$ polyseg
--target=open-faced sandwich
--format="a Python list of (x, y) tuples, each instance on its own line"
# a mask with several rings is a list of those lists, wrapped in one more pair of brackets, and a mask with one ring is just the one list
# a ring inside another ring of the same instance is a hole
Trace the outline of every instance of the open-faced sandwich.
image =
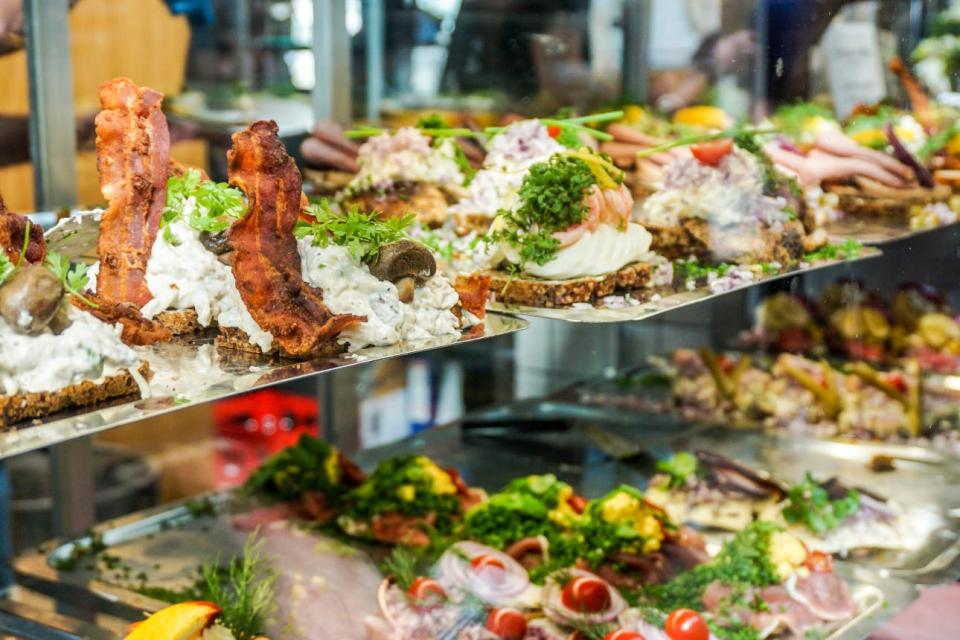
[(433, 538), (450, 534), (469, 509), (486, 498), (485, 492), (468, 487), (455, 470), (442, 468), (425, 456), (407, 456), (390, 459), (381, 464), (364, 482), (345, 497), (345, 507), (336, 522), (347, 535), (389, 544), (397, 544), (416, 547), (430, 545)]
[(595, 303), (616, 292), (639, 292), (672, 282), (672, 270), (667, 262), (651, 253), (651, 236), (641, 225), (630, 221), (633, 197), (623, 183), (623, 174), (604, 155), (583, 148), (558, 152), (544, 162), (533, 164), (524, 178), (514, 207), (500, 211), (489, 236), (492, 245), (489, 274), (493, 293), (499, 301), (545, 307), (566, 306), (577, 303)]
[(461, 195), (472, 169), (454, 137), (431, 133), (431, 128), (404, 127), (394, 132), (381, 132), (367, 140), (360, 148), (358, 157), (359, 171), (337, 198), (346, 207), (356, 207), (364, 211), (375, 211), (384, 218), (414, 214), (418, 222), (431, 226), (438, 226), (448, 219), (448, 205)]
[(149, 369), (120, 339), (120, 328), (96, 318), (97, 304), (83, 295), (86, 278), (84, 265), (73, 267), (59, 255), (48, 253), (41, 228), (30, 224), (28, 219), (6, 210), (0, 198), (0, 426), (15, 424), (33, 418), (41, 418), (68, 408), (96, 404), (113, 398), (146, 395)]
[(759, 470), (752, 469), (737, 461), (715, 453), (697, 451), (693, 454), (681, 452), (658, 464), (661, 473), (653, 477), (645, 494), (649, 501), (665, 509), (674, 521), (708, 529), (737, 532), (745, 529), (756, 520), (769, 520), (782, 525), (811, 549), (842, 555), (858, 550), (912, 550), (919, 547), (939, 521), (938, 517), (923, 507), (906, 512), (900, 506), (864, 489), (848, 489), (836, 477), (819, 483), (808, 473), (800, 483), (788, 485)]
[(652, 250), (673, 260), (692, 258), (709, 264), (728, 263), (751, 265), (771, 265), (778, 269), (794, 267), (803, 258), (805, 251), (815, 248), (808, 239), (802, 219), (804, 203), (796, 183), (775, 169), (752, 135), (744, 134), (733, 139), (721, 138), (692, 145), (690, 155), (676, 159), (668, 165), (662, 187), (648, 197), (636, 211), (634, 219), (653, 233)]

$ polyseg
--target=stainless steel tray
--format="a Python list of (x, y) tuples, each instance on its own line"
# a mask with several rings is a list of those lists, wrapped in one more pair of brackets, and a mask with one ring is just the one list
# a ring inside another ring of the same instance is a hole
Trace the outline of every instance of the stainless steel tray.
[(502, 336), (525, 329), (529, 325), (525, 320), (497, 314), (488, 314), (481, 331), (469, 331), (460, 337), (414, 344), (400, 344), (389, 347), (367, 349), (339, 357), (299, 361), (275, 358), (216, 348), (211, 337), (196, 338), (138, 349), (142, 357), (150, 363), (154, 378), (149, 382), (151, 396), (147, 399), (96, 406), (89, 410), (61, 413), (46, 419), (0, 431), (0, 459), (199, 404), (287, 381), (304, 378), (356, 365), (408, 354), (419, 353), (463, 343)]
[(840, 243), (849, 240), (856, 240), (869, 245), (882, 245), (919, 236), (927, 235), (937, 232), (946, 233), (959, 223), (953, 223), (929, 229), (916, 230), (904, 225), (896, 225), (866, 218), (847, 215), (836, 221), (826, 225), (825, 229), (831, 242)]
[[(640, 446), (619, 457), (608, 455), (611, 442), (646, 442), (644, 423), (600, 420), (597, 415), (564, 421), (562, 407), (547, 405), (542, 413), (530, 404), (522, 408), (522, 417), (512, 429), (506, 424), (508, 412), (487, 412), (478, 420), (431, 430), (400, 442), (363, 453), (359, 460), (366, 468), (387, 457), (403, 453), (417, 453), (434, 457), (440, 464), (457, 466), (468, 482), (494, 491), (518, 473), (555, 473), (589, 497), (596, 496), (623, 482), (643, 486), (654, 468), (655, 459), (668, 455), (670, 450), (695, 445), (735, 455), (748, 462), (756, 461), (785, 475), (808, 469), (821, 473), (836, 473), (852, 483), (863, 483), (866, 471), (858, 459), (838, 456), (836, 451), (811, 449), (802, 442), (783, 442), (758, 432), (723, 432), (700, 429), (671, 432), (654, 426), (649, 446)], [(194, 566), (217, 555), (239, 550), (245, 533), (235, 530), (230, 512), (243, 512), (253, 506), (229, 493), (212, 497), (222, 513), (214, 517), (196, 517), (196, 510), (181, 504), (136, 514), (97, 527), (112, 556), (129, 568), (128, 576), (144, 571), (152, 586), (185, 587), (192, 580)], [(936, 549), (931, 561), (905, 564), (910, 558), (853, 558), (837, 562), (838, 571), (848, 579), (856, 592), (872, 598), (868, 610), (831, 638), (863, 638), (912, 602), (918, 594), (914, 582), (949, 582), (959, 576), (944, 550)], [(65, 588), (71, 585), (136, 610), (155, 610), (161, 603), (123, 587), (131, 581), (81, 570), (73, 573), (56, 572), (50, 562), (70, 556), (74, 544), (88, 544), (87, 538), (53, 544), (15, 561), (17, 571)], [(938, 465), (905, 463), (892, 475), (867, 478), (875, 490), (914, 500), (943, 500), (945, 510), (960, 501), (960, 497), (951, 500), (949, 488), (957, 482), (957, 472)], [(309, 582), (312, 569), (301, 561), (295, 566), (287, 566), (288, 550), (279, 550), (283, 578), (280, 589), (283, 598), (299, 583)], [(282, 543), (308, 545), (323, 555), (338, 545), (301, 531)], [(354, 598), (353, 587), (341, 586), (338, 598)], [(363, 597), (374, 598), (368, 577)], [(336, 601), (314, 602), (314, 607), (336, 606)], [(269, 524), (265, 530), (269, 536), (278, 527)], [(953, 538), (946, 547), (956, 548)]]
[(626, 303), (621, 306), (605, 306), (597, 307), (587, 304), (583, 304), (560, 308), (547, 308), (497, 302), (488, 302), (488, 309), (496, 311), (577, 323), (612, 323), (644, 320), (683, 307), (717, 298), (736, 291), (741, 291), (762, 284), (786, 278), (835, 267), (845, 264), (876, 258), (882, 255), (878, 249), (868, 247), (863, 249), (859, 257), (843, 260), (828, 260), (815, 263), (806, 267), (764, 275), (752, 281), (725, 291), (715, 293), (707, 286), (702, 286), (692, 290), (674, 290), (654, 295), (651, 299)]

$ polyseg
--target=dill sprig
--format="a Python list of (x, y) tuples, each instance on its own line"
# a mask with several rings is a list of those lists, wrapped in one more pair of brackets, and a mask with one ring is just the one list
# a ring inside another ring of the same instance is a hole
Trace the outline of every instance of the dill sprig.
[(265, 541), (259, 538), (256, 531), (247, 538), (241, 557), (232, 558), (226, 567), (221, 567), (218, 561), (204, 564), (201, 569), (204, 593), (221, 608), (220, 623), (231, 631), (238, 640), (252, 640), (263, 633), (266, 619), (272, 610), (276, 574), (270, 566), (264, 552)]
[(381, 567), (381, 572), (386, 576), (393, 579), (394, 583), (403, 591), (407, 591), (417, 577), (417, 572), (418, 560), (417, 556), (408, 549), (404, 547), (398, 546), (392, 552), (382, 563)]
[(307, 213), (313, 217), (313, 221), (299, 220), (295, 226), (294, 233), (298, 239), (312, 236), (312, 241), (315, 246), (326, 247), (333, 244), (345, 247), (352, 257), (368, 264), (377, 260), (382, 245), (408, 238), (407, 230), (415, 222), (415, 216), (411, 214), (381, 220), (376, 212), (365, 213), (355, 208), (339, 213), (332, 211), (328, 201), (324, 200), (307, 208)]

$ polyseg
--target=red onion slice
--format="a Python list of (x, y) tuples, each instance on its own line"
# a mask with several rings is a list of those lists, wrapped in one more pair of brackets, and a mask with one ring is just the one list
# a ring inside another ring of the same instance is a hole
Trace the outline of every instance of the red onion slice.
[[(438, 563), (438, 580), (451, 594), (457, 591), (472, 594), (487, 603), (497, 606), (509, 604), (525, 592), (530, 584), (528, 573), (521, 564), (505, 553), (481, 544), (469, 541), (462, 541), (453, 545), (443, 554)], [(489, 567), (475, 569), (469, 561), (481, 556), (486, 556), (497, 559), (505, 568)]]
[[(542, 606), (547, 617), (560, 623), (569, 625), (582, 624), (596, 624), (609, 622), (615, 619), (627, 606), (625, 601), (617, 589), (591, 572), (575, 568), (570, 568), (553, 573), (547, 579), (544, 585), (542, 595)], [(606, 611), (595, 613), (583, 613), (568, 608), (563, 602), (562, 594), (567, 581), (579, 577), (588, 577), (596, 579), (602, 582), (608, 587), (611, 605)]]
[(905, 146), (896, 134), (894, 129), (891, 123), (887, 123), (884, 128), (885, 134), (893, 150), (893, 154), (897, 160), (910, 167), (915, 174), (920, 185), (927, 188), (932, 188), (935, 184), (931, 173)]

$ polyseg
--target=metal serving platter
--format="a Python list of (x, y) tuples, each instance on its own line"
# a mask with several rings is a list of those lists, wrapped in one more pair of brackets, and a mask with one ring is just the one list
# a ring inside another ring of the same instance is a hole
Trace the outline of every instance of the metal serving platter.
[(946, 233), (959, 223), (952, 223), (928, 229), (916, 230), (902, 224), (892, 224), (888, 222), (861, 217), (846, 215), (837, 220), (824, 226), (831, 243), (841, 243), (848, 240), (856, 240), (868, 245), (882, 245), (901, 240), (928, 235), (938, 232)]
[[(785, 441), (754, 431), (724, 431), (623, 421), (622, 416), (604, 420), (599, 415), (565, 414), (562, 405), (523, 403), (517, 406), (515, 422), (509, 422), (510, 406), (468, 417), (464, 422), (427, 431), (394, 444), (363, 452), (357, 459), (366, 469), (391, 456), (414, 453), (430, 456), (443, 465), (456, 466), (469, 484), (495, 491), (519, 473), (554, 473), (588, 497), (598, 496), (623, 482), (643, 487), (654, 472), (656, 462), (674, 451), (695, 446), (719, 451), (793, 479), (808, 470), (821, 474), (836, 474), (852, 484), (865, 484), (896, 499), (935, 503), (947, 513), (958, 508), (960, 497), (950, 495), (959, 473), (941, 464), (903, 462), (889, 475), (868, 474), (862, 460), (838, 450), (802, 440)], [(218, 515), (198, 515), (197, 509), (180, 504), (131, 515), (96, 527), (114, 560), (112, 569), (100, 562), (100, 572), (88, 570), (84, 559), (73, 572), (56, 572), (52, 563), (69, 557), (75, 545), (89, 544), (89, 537), (52, 543), (15, 561), (15, 569), (32, 580), (46, 583), (51, 591), (77, 589), (134, 611), (154, 610), (163, 604), (130, 589), (131, 577), (142, 571), (151, 587), (183, 588), (191, 582), (198, 564), (239, 550), (253, 519), (242, 514), (258, 513), (248, 498), (229, 492), (212, 496)], [(864, 613), (830, 638), (863, 638), (917, 599), (916, 583), (950, 582), (960, 576), (955, 557), (958, 549), (955, 522), (948, 521), (945, 534), (912, 553), (854, 557), (836, 562), (839, 571), (868, 602)], [(283, 576), (278, 592), (287, 595), (296, 583), (310, 582), (311, 562), (322, 563), (331, 550), (345, 551), (331, 540), (297, 529), (284, 538), (281, 525), (267, 524), (264, 528), (270, 544), (278, 545), (275, 559)], [(291, 567), (284, 564), (290, 556), (284, 545), (298, 545), (314, 549), (315, 554)], [(297, 606), (337, 606), (326, 591)], [(353, 582), (338, 588), (337, 598), (352, 598)]]
[(455, 338), (366, 349), (336, 357), (299, 361), (264, 356), (226, 349), (218, 349), (210, 336), (137, 348), (143, 359), (149, 362), (154, 375), (149, 384), (151, 397), (141, 400), (124, 400), (90, 409), (63, 413), (0, 431), (0, 459), (196, 405), (279, 383), (308, 377), (360, 364), (511, 334), (526, 328), (529, 324), (521, 319), (499, 314), (488, 314), (484, 325)]
[(691, 290), (670, 289), (656, 294), (644, 301), (636, 300), (614, 306), (595, 306), (585, 303), (559, 308), (548, 308), (489, 301), (488, 309), (495, 311), (577, 323), (612, 323), (644, 320), (673, 310), (720, 297), (733, 292), (747, 289), (762, 284), (855, 262), (877, 258), (883, 254), (878, 249), (869, 247), (863, 249), (858, 257), (849, 259), (820, 261), (801, 268), (763, 275), (752, 281), (725, 291), (715, 292), (708, 286), (701, 286)]

